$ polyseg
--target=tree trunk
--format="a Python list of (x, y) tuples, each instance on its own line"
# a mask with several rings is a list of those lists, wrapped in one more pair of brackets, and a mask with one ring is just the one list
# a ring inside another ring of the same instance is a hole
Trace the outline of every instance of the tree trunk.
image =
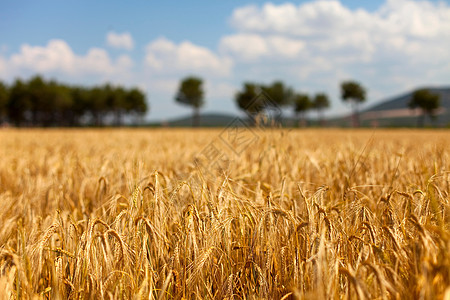
[(322, 109), (318, 109), (317, 111), (318, 115), (318, 122), (321, 127), (324, 127), (325, 125), (325, 123)]
[(281, 108), (278, 115), (276, 113), (274, 117), (275, 123), (274, 125), (278, 127), (279, 126), (283, 126), (283, 114), (281, 110)]
[(426, 115), (427, 115), (429, 120), (432, 127), (438, 127), (438, 119), (437, 115), (434, 115), (432, 110), (428, 110), (430, 111), (426, 111)]
[(418, 116), (417, 121), (418, 122), (417, 125), (418, 127), (423, 128), (425, 124), (425, 112), (423, 112)]
[(359, 117), (358, 107), (358, 103), (355, 101), (353, 101), (352, 104), (352, 108), (353, 112), (352, 119), (353, 127), (356, 128), (360, 126)]
[(254, 127), (256, 127), (259, 123), (260, 113), (256, 113), (252, 112), (254, 113), (249, 113), (248, 116), (249, 122), (249, 126)]
[(122, 111), (120, 109), (116, 109), (115, 112), (115, 124), (118, 128), (119, 127), (122, 125)]
[(199, 109), (198, 107), (194, 107), (193, 118), (193, 127), (198, 127), (200, 124), (200, 118)]

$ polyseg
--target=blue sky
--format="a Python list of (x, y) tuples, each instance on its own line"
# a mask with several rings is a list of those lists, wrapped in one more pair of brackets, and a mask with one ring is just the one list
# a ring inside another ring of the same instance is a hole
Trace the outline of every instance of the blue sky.
[(149, 120), (164, 120), (190, 113), (190, 109), (176, 104), (173, 99), (180, 79), (188, 75), (196, 75), (205, 79), (206, 101), (205, 111), (220, 111), (238, 113), (232, 97), (245, 80), (266, 83), (281, 79), (299, 92), (316, 93), (325, 91), (333, 102), (329, 114), (345, 113), (350, 109), (339, 100), (339, 84), (342, 80), (353, 79), (360, 81), (368, 90), (368, 105), (418, 86), (433, 86), (450, 85), (450, 1), (387, 0), (383, 1), (251, 1), (192, 1), (186, 2), (164, 1), (45, 1), (0, 1), (0, 79), (9, 83), (17, 77), (27, 78), (32, 75), (39, 74), (62, 82), (91, 85), (111, 82), (128, 86), (138, 86), (148, 93), (150, 106)]

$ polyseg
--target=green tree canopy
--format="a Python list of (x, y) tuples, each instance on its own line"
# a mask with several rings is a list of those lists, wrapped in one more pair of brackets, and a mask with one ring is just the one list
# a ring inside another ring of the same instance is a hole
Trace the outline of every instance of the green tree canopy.
[(106, 100), (106, 105), (108, 109), (114, 116), (114, 123), (118, 126), (122, 125), (122, 120), (123, 116), (126, 111), (126, 92), (124, 88), (120, 86), (114, 86), (107, 84), (104, 88)]
[(46, 126), (53, 126), (57, 124), (64, 126), (71, 125), (70, 118), (71, 120), (72, 114), (73, 100), (71, 96), (69, 87), (58, 83), (54, 81), (52, 81), (46, 84), (44, 96), (46, 100), (40, 101), (44, 103), (40, 110), (38, 109), (41, 113), (40, 118), (40, 124)]
[(341, 84), (341, 97), (344, 101), (363, 102), (366, 100), (366, 91), (364, 87), (357, 82), (353, 81), (346, 81)]
[(294, 93), (292, 89), (280, 81), (276, 81), (269, 85), (264, 85), (261, 87), (265, 94), (264, 96), (267, 97), (266, 102), (267, 103), (266, 108), (267, 114), (271, 116), (269, 116), (270, 124), (274, 125), (282, 123), (282, 107), (292, 104)]
[(431, 92), (427, 89), (419, 89), (413, 93), (412, 97), (408, 104), (409, 108), (414, 109), (419, 107), (422, 111), (422, 115), (418, 119), (418, 126), (424, 126), (424, 119), (425, 115), (429, 115), (433, 120), (435, 111), (440, 107), (440, 99), (439, 95)]
[(203, 85), (203, 81), (201, 78), (190, 76), (191, 77), (184, 78), (181, 82), (177, 93), (174, 99), (179, 103), (187, 105), (193, 107), (193, 126), (199, 126), (199, 110), (204, 104), (204, 93), (202, 85)]
[(319, 93), (315, 95), (313, 102), (313, 108), (317, 110), (322, 110), (326, 108), (330, 107), (330, 103), (329, 99), (327, 95), (323, 93)]
[(24, 124), (26, 120), (26, 113), (29, 112), (32, 106), (31, 98), (26, 84), (22, 80), (16, 79), (10, 90), (8, 104), (7, 103), (8, 115), (9, 119), (17, 126)]
[(280, 81), (276, 81), (271, 84), (272, 85), (262, 86), (263, 91), (267, 93), (267, 94), (275, 104), (281, 107), (282, 106), (289, 105), (292, 101), (294, 94), (293, 90), (289, 87), (285, 86), (286, 85), (282, 82)]
[(300, 126), (301, 125), (305, 125), (305, 113), (312, 107), (312, 103), (310, 99), (309, 95), (300, 93), (299, 94), (295, 94), (293, 97), (294, 111), (297, 117)]
[(294, 107), (294, 111), (297, 113), (301, 113), (305, 112), (311, 108), (312, 107), (312, 103), (310, 99), (309, 95), (305, 94), (296, 94), (293, 99)]
[(88, 110), (89, 106), (89, 89), (84, 87), (74, 86), (69, 88), (70, 97), (72, 98), (72, 112), (73, 114), (69, 120), (69, 124), (73, 126), (76, 125), (80, 125), (81, 121), (81, 118), (85, 115)]
[(0, 82), (0, 121), (1, 123), (2, 119), (6, 117), (7, 112), (7, 108), (9, 96), (9, 89), (7, 85), (2, 82)]
[(248, 82), (243, 83), (243, 91), (238, 91), (235, 95), (235, 100), (239, 108), (240, 109), (251, 115), (256, 115), (261, 112), (264, 108), (264, 103), (259, 102), (257, 97), (260, 89), (258, 85), (254, 83)]
[(109, 91), (105, 87), (97, 86), (89, 90), (88, 96), (89, 102), (88, 108), (91, 113), (92, 117), (94, 121), (95, 125), (100, 126), (103, 122), (104, 117), (107, 111), (107, 96)]
[(140, 117), (147, 109), (145, 94), (135, 88), (127, 89), (121, 86), (113, 86), (109, 84), (89, 88), (80, 86), (70, 86), (53, 81), (46, 81), (41, 76), (37, 75), (26, 81), (18, 79), (9, 87), (0, 82), (0, 121), (6, 120), (13, 123), (17, 126), (25, 125), (30, 126), (49, 126), (104, 125), (106, 119), (110, 125), (110, 120), (115, 120), (117, 125), (121, 124), (122, 117), (126, 114), (135, 117)]
[(330, 102), (328, 96), (324, 93), (319, 93), (315, 95), (315, 96), (312, 104), (313, 108), (317, 110), (320, 124), (324, 126), (323, 110), (329, 107), (330, 107)]
[(125, 96), (126, 110), (127, 112), (135, 114), (139, 117), (143, 116), (148, 110), (148, 106), (146, 100), (145, 94), (140, 90), (137, 88), (132, 88), (131, 90), (127, 91)]
[(366, 91), (364, 87), (360, 83), (353, 81), (346, 81), (341, 83), (341, 97), (344, 102), (350, 102), (353, 110), (353, 126), (358, 128), (359, 124), (359, 120), (358, 105), (366, 100)]

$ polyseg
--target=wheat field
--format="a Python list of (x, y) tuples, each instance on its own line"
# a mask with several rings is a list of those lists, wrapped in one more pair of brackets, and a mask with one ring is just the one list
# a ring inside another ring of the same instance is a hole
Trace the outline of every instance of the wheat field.
[(102, 129), (70, 130), (10, 129), (0, 130), (0, 296), (5, 299), (358, 299), (450, 299), (450, 135), (449, 131), (379, 130), (292, 130), (247, 128), (242, 130), (226, 129)]

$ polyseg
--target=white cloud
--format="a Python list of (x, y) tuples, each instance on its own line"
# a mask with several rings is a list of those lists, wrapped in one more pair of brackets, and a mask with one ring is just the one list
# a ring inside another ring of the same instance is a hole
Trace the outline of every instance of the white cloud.
[(268, 2), (260, 8), (254, 5), (238, 8), (232, 14), (230, 22), (239, 32), (251, 32), (255, 33), (292, 35), (300, 37), (317, 36), (332, 37), (337, 33), (343, 33), (347, 30), (352, 31), (368, 31), (372, 33), (395, 34), (406, 34), (417, 37), (435, 37), (449, 34), (450, 22), (449, 6), (442, 2), (434, 3), (427, 1), (395, 0), (388, 0), (376, 11), (371, 13), (362, 9), (352, 10), (345, 7), (341, 2), (334, 0), (322, 0), (303, 3), (297, 6), (290, 3), (283, 4), (278, 6)]
[(150, 81), (150, 82), (146, 84), (149, 85), (151, 91), (157, 93), (167, 94), (171, 96), (174, 95), (179, 84), (179, 79), (177, 78), (167, 78), (165, 79), (154, 79)]
[(231, 24), (239, 31), (262, 33), (281, 34), (285, 34), (299, 36), (323, 34), (324, 35), (330, 35), (334, 31), (340, 30), (351, 27), (354, 22), (365, 22), (369, 14), (363, 10), (351, 11), (345, 7), (338, 1), (330, 0), (332, 1), (314, 1), (301, 4), (297, 6), (291, 3), (286, 3), (278, 6), (271, 3), (266, 3), (263, 7), (259, 8), (253, 5), (236, 9), (231, 18)]
[(56, 39), (50, 40), (46, 46), (31, 46), (27, 44), (21, 46), (20, 51), (14, 54), (8, 59), (4, 63), (11, 73), (16, 73), (15, 76), (20, 75), (22, 71), (29, 71), (37, 73), (56, 73), (76, 76), (91, 75), (111, 76), (119, 74), (130, 69), (133, 64), (131, 58), (125, 55), (120, 56), (117, 60), (113, 61), (105, 50), (100, 48), (92, 48), (84, 55), (78, 55), (73, 52), (71, 48), (65, 41)]
[(235, 56), (244, 60), (250, 61), (254, 61), (265, 55), (269, 53), (267, 42), (262, 36), (255, 34), (248, 34), (244, 33), (242, 34), (238, 34), (222, 37), (220, 44), (220, 48), (223, 52), (227, 52)]
[(281, 36), (270, 36), (264, 37), (260, 35), (249, 33), (250, 34), (242, 33), (223, 37), (220, 43), (220, 48), (223, 53), (228, 53), (239, 59), (241, 58), (245, 61), (257, 61), (259, 58), (281, 56), (287, 58), (296, 58), (305, 47), (304, 42), (300, 40), (297, 40)]
[(5, 76), (6, 74), (6, 63), (5, 59), (1, 56), (0, 57), (0, 76)]
[(165, 74), (184, 72), (197, 72), (205, 75), (214, 76), (228, 76), (231, 72), (233, 64), (229, 58), (219, 56), (207, 48), (196, 45), (188, 41), (184, 41), (178, 45), (165, 38), (158, 38), (147, 45), (146, 52), (145, 63), (154, 73)]
[(385, 4), (384, 4), (376, 15), (380, 18), (380, 25), (384, 26), (383, 29), (392, 33), (405, 34), (415, 37), (425, 38), (438, 37), (444, 35), (449, 36), (450, 22), (450, 11), (448, 6), (444, 2), (436, 3), (425, 1), (395, 0), (387, 0)]
[(12, 66), (19, 68), (28, 68), (38, 72), (45, 72), (59, 70), (68, 72), (72, 72), (75, 66), (75, 56), (68, 44), (62, 40), (52, 40), (44, 47), (38, 46), (22, 45), (20, 52), (11, 56), (10, 60)]
[[(450, 42), (450, 7), (443, 3), (435, 4), (427, 1), (389, 0), (377, 11), (370, 13), (362, 9), (351, 10), (343, 6), (338, 0), (308, 2), (297, 6), (290, 3), (279, 5), (268, 3), (260, 7), (253, 5), (235, 9), (231, 17), (231, 24), (237, 29), (238, 33), (223, 38), (221, 42), (222, 50), (244, 59), (256, 58), (266, 55), (286, 57), (294, 57), (300, 54), (303, 50), (314, 55), (324, 55), (335, 61), (354, 61), (364, 62), (375, 61), (376, 57), (395, 56), (404, 56), (408, 59), (419, 60), (430, 55), (437, 54), (439, 59), (448, 59)], [(280, 45), (277, 49), (286, 51), (267, 51), (276, 36), (279, 40)], [(286, 47), (287, 40), (294, 47)], [(245, 36), (250, 38), (247, 42)]]
[(211, 81), (206, 81), (205, 86), (205, 90), (207, 91), (209, 99), (210, 98), (214, 98), (225, 99), (229, 98), (233, 96), (237, 90), (237, 88), (231, 84), (227, 82)]
[(117, 66), (118, 68), (123, 70), (124, 69), (131, 69), (134, 65), (134, 63), (132, 59), (127, 55), (122, 55), (117, 58)]
[(88, 52), (86, 56), (77, 58), (79, 62), (78, 66), (73, 71), (85, 72), (100, 73), (104, 72), (107, 73), (112, 73), (114, 68), (109, 57), (108, 53), (103, 49), (95, 48), (91, 48)]
[(121, 49), (132, 50), (134, 47), (134, 42), (132, 37), (130, 33), (127, 32), (120, 34), (112, 31), (107, 34), (106, 41), (107, 39), (107, 44), (112, 47)]

